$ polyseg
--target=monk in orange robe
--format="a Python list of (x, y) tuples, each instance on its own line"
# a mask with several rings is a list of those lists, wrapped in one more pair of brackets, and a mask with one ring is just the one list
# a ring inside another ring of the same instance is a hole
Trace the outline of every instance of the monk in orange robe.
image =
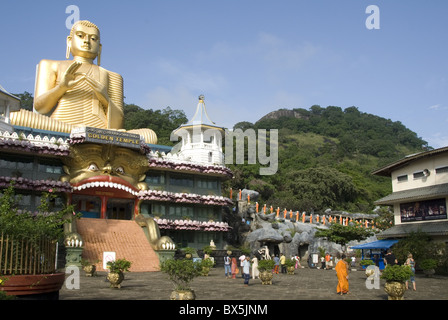
[(335, 268), (337, 274), (338, 282), (337, 289), (337, 293), (341, 295), (344, 294), (348, 294), (349, 292), (348, 272), (348, 268), (349, 268), (348, 264), (345, 260), (345, 255), (342, 255), (342, 259), (338, 262)]

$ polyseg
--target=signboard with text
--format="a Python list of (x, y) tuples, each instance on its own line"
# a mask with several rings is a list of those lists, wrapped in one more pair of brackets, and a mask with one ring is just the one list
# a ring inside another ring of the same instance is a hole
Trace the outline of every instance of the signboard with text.
[(104, 144), (111, 144), (123, 147), (130, 148), (139, 149), (141, 142), (140, 135), (123, 131), (103, 129), (90, 127), (78, 127), (73, 129), (71, 133), (71, 137), (84, 137), (84, 141), (86, 142)]

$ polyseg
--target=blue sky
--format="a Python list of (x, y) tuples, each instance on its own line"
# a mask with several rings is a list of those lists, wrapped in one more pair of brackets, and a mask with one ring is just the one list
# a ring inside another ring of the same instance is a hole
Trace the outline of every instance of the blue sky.
[[(308, 108), (315, 104), (324, 107), (331, 105), (345, 108), (355, 106), (362, 112), (370, 113), (402, 123), (435, 148), (448, 146), (448, 0), (423, 1), (371, 0), (281, 0), (277, 1), (253, 0), (238, 1), (234, 0), (64, 1), (2, 1), (0, 27), (3, 39), (0, 49), (0, 84), (11, 93), (34, 92), (35, 65), (42, 59), (65, 60), (66, 19), (71, 15), (65, 11), (70, 4), (79, 7), (80, 19), (90, 20), (100, 26), (103, 49), (102, 67), (120, 73), (125, 81), (125, 103), (134, 103), (144, 108), (161, 109), (169, 106), (174, 109), (182, 109), (190, 119), (195, 112), (198, 96), (204, 93), (208, 114), (216, 124), (230, 128), (239, 121), (255, 122), (264, 115), (280, 108)], [(376, 5), (379, 10), (379, 29), (368, 29), (365, 24), (372, 12), (366, 13), (368, 5)]]

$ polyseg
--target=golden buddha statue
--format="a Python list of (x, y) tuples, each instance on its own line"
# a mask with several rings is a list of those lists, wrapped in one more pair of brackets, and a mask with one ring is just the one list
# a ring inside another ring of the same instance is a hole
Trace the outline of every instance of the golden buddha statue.
[[(123, 79), (120, 75), (100, 67), (101, 54), (100, 31), (96, 25), (88, 21), (82, 20), (74, 24), (67, 39), (66, 61), (46, 60), (40, 61), (37, 69), (34, 104), (34, 112), (23, 110), (11, 113), (11, 123), (14, 125), (30, 127), (37, 129), (70, 133), (73, 127), (80, 126), (86, 126), (104, 129), (123, 130)], [(150, 129), (137, 129), (128, 131), (142, 135), (146, 143), (157, 144), (157, 135)], [(97, 58), (97, 66), (92, 62)], [(68, 60), (71, 54), (74, 60)]]

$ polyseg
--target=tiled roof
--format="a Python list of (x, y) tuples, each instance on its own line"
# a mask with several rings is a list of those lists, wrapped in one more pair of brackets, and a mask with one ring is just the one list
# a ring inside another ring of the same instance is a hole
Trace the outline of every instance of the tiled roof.
[(424, 158), (426, 158), (439, 154), (448, 152), (448, 147), (444, 147), (432, 150), (418, 153), (407, 156), (406, 157), (385, 166), (372, 172), (372, 174), (381, 176), (385, 176), (390, 177), (392, 172), (395, 170), (408, 164), (409, 162)]
[(442, 184), (425, 187), (418, 188), (400, 191), (392, 193), (385, 197), (374, 202), (378, 205), (383, 205), (392, 204), (400, 201), (409, 200), (414, 200), (423, 198), (443, 196), (448, 196), (448, 183), (444, 183), (446, 184)]
[(431, 236), (444, 236), (448, 235), (448, 221), (444, 220), (442, 221), (438, 220), (440, 221), (435, 221), (419, 223), (403, 223), (390, 228), (376, 235), (378, 239), (395, 238), (404, 237), (408, 235), (413, 232), (422, 232), (427, 234)]

